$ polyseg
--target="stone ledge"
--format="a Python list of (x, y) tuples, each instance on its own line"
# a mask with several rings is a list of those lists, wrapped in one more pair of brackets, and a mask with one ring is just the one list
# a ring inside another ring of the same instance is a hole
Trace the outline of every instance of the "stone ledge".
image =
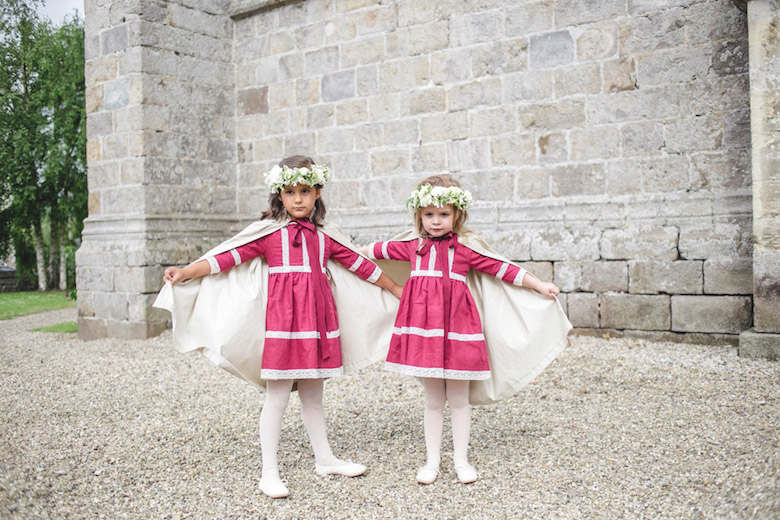
[(762, 358), (776, 361), (780, 359), (780, 334), (764, 333), (759, 333), (752, 328), (742, 332), (739, 336), (739, 355), (743, 357), (754, 358)]
[(644, 339), (652, 341), (664, 341), (685, 344), (697, 344), (717, 346), (738, 346), (740, 337), (736, 335), (724, 334), (690, 333), (678, 333), (667, 331), (649, 331), (628, 329), (624, 330), (595, 328), (575, 328), (570, 333), (580, 335), (604, 337), (607, 338), (631, 338)]
[(229, 16), (234, 19), (246, 16), (260, 10), (288, 3), (294, 3), (290, 0), (232, 0), (230, 6), (229, 11)]

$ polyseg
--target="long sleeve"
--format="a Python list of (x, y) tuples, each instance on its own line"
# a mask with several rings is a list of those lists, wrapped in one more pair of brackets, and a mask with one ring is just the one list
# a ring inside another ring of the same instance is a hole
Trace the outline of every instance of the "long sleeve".
[(212, 274), (228, 270), (246, 261), (261, 255), (265, 253), (266, 236), (258, 239), (212, 257), (206, 258), (210, 265)]
[(379, 259), (409, 261), (410, 254), (409, 251), (409, 242), (382, 241), (384, 242), (374, 242), (369, 247), (369, 258), (375, 259)]
[(359, 277), (364, 280), (374, 283), (378, 280), (382, 273), (382, 271), (376, 264), (348, 248), (329, 238), (331, 252), (330, 256), (339, 262), (350, 271), (354, 273)]
[(484, 256), (469, 249), (471, 256), (471, 267), (490, 275), (494, 276), (500, 280), (518, 286), (522, 286), (523, 279), (527, 271), (523, 268), (507, 262), (503, 262)]

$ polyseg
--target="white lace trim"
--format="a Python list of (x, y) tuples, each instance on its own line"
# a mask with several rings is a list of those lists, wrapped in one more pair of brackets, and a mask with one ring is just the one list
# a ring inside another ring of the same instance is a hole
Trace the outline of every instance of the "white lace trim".
[(215, 257), (208, 257), (207, 260), (210, 266), (211, 271), (211, 274), (219, 273), (220, 272), (220, 268), (218, 263)]
[(522, 287), (523, 285), (523, 281), (524, 277), (527, 272), (527, 270), (521, 267), (519, 267), (519, 271), (517, 275), (515, 277), (513, 281), (513, 285)]
[(386, 241), (382, 243), (381, 248), (382, 258), (385, 259), (389, 259), (388, 248), (388, 242)]
[(288, 369), (284, 370), (270, 369), (261, 369), (261, 379), (271, 380), (290, 379), (318, 379), (339, 376), (343, 374), (343, 367), (327, 369)]
[(444, 337), (444, 329), (426, 329), (415, 327), (393, 327), (393, 335), (413, 335), (425, 337)]
[(499, 270), (496, 274), (495, 277), (500, 280), (502, 279), (507, 270), (509, 266), (508, 262), (503, 262)]
[(240, 265), (242, 262), (240, 255), (236, 249), (231, 249), (230, 252), (233, 258), (234, 262), (236, 266)]
[(480, 333), (470, 334), (457, 333), (453, 332), (449, 332), (446, 337), (451, 340), (467, 342), (470, 341), (484, 341), (485, 339), (484, 334)]
[(375, 283), (379, 279), (382, 274), (382, 271), (377, 265), (369, 278), (366, 280), (371, 283)]
[(423, 270), (414, 270), (410, 272), (410, 277), (438, 277), (440, 278), (444, 276), (441, 271)]
[(300, 266), (282, 265), (284, 266), (269, 267), (269, 274), (290, 273), (294, 272), (298, 272), (311, 273), (310, 267), (305, 265)]
[(364, 259), (362, 256), (358, 256), (354, 263), (349, 267), (349, 271), (354, 272), (359, 268), (362, 263), (363, 263)]
[(455, 273), (450, 272), (450, 279), (452, 280), (459, 281), (464, 283), (468, 282), (465, 276)]
[(489, 370), (484, 371), (458, 370), (446, 369), (434, 367), (420, 367), (389, 362), (385, 362), (385, 369), (406, 375), (416, 377), (462, 380), (483, 380), (490, 379), (491, 374)]
[[(320, 339), (320, 333), (317, 331), (278, 331), (268, 330), (265, 335), (266, 339)], [(333, 331), (329, 331), (325, 334), (327, 339), (340, 338), (340, 330)]]

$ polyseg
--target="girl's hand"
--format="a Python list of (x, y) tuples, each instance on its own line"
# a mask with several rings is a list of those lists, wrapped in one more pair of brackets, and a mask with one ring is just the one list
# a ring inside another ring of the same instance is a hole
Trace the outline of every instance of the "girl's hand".
[(542, 295), (547, 297), (553, 299), (560, 293), (560, 290), (555, 284), (547, 282), (541, 282), (536, 290)]
[(176, 267), (170, 267), (164, 270), (164, 282), (169, 282), (173, 285), (178, 282), (182, 280), (184, 277), (183, 273), (183, 269)]

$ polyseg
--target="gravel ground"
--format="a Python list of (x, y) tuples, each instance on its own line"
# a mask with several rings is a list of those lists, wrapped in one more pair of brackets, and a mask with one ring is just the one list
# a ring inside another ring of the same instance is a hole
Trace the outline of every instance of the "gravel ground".
[(482, 478), (468, 487), (454, 482), (449, 429), (445, 427), (443, 475), (431, 486), (417, 486), (413, 477), (424, 460), (421, 387), (414, 380), (382, 371), (379, 366), (327, 383), (325, 400), (335, 454), (369, 465), (369, 474), (355, 479), (317, 476), (300, 417), (298, 399), (291, 399), (282, 432), (279, 467), (291, 490), (289, 499), (269, 500), (256, 487), (260, 474), (259, 444), (256, 433), (262, 394), (256, 389), (218, 369), (198, 355), (180, 355), (172, 349), (170, 334), (143, 341), (105, 340), (82, 343), (72, 335), (28, 332), (32, 328), (76, 319), (73, 308), (0, 322), (0, 407), (5, 423), (0, 432), (0, 518), (204, 519), (209, 518), (628, 518), (667, 519), (780, 518), (780, 363), (737, 358), (734, 348), (660, 343), (631, 339), (571, 338), (571, 344), (537, 380), (514, 397), (493, 406), (474, 408), (471, 458)]

